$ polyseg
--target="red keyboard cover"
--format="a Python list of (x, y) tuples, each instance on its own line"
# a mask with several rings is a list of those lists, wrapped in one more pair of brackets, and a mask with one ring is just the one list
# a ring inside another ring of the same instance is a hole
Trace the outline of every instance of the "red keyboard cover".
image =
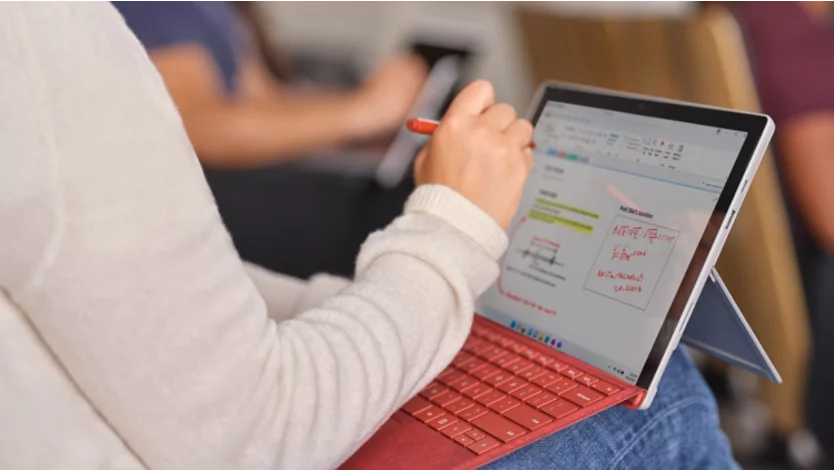
[[(539, 352), (542, 348), (538, 345), (530, 347), (511, 338), (519, 336), (511, 330), (501, 334), (502, 327), (488, 327), (491, 321), (477, 321), (462, 349), (449, 366), (429, 385), (402, 407), (402, 411), (418, 420), (477, 455), (500, 449), (515, 440), (549, 425), (547, 435), (576, 422), (589, 413), (576, 413), (595, 404), (596, 411), (620, 404), (629, 399), (638, 400), (643, 397), (639, 389), (623, 382), (606, 378), (606, 374), (580, 363), (558, 351), (544, 347), (547, 352)], [(634, 401), (630, 407), (636, 407), (638, 403)], [(564, 426), (553, 426), (561, 422)]]

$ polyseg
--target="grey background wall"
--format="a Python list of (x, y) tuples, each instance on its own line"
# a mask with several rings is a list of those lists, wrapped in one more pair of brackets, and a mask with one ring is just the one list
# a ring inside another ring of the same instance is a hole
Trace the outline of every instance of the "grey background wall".
[[(499, 98), (523, 110), (529, 103), (533, 90), (513, 13), (513, 3), (459, 2), (270, 2), (258, 4), (270, 25), (273, 39), (290, 48), (316, 48), (359, 54), (370, 61), (406, 47), (411, 33), (428, 30), (436, 34), (457, 35), (476, 35), (481, 41), (480, 55), (472, 70), (474, 76), (489, 78), (495, 86)], [(545, 11), (557, 11), (580, 15), (605, 15), (674, 16), (687, 14), (693, 7), (693, 2), (543, 2), (524, 6)]]

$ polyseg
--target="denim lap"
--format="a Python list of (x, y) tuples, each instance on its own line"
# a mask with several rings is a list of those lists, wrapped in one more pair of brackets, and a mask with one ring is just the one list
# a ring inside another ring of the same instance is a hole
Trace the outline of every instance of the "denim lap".
[(619, 470), (630, 469), (699, 469), (718, 470), (739, 468), (733, 460), (728, 440), (719, 427), (717, 409), (714, 398), (700, 374), (686, 354), (680, 348), (674, 352), (661, 381), (658, 392), (649, 410), (634, 411), (619, 407), (608, 410), (536, 442), (484, 467), (489, 470), (542, 469), (615, 469)]

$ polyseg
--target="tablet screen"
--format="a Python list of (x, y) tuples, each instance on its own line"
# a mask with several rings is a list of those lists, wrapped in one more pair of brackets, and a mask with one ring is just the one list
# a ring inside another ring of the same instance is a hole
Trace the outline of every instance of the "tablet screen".
[(544, 101), (535, 124), (535, 164), (525, 188), (521, 206), (509, 231), (510, 243), (497, 283), (479, 299), (478, 313), (634, 384), (638, 382), (692, 261), (745, 144), (749, 132), (559, 101)]

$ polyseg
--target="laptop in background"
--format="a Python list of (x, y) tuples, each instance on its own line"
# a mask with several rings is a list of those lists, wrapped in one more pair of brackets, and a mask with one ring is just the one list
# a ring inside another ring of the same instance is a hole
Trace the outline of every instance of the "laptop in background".
[[(360, 143), (351, 146), (319, 151), (302, 159), (297, 165), (311, 171), (339, 173), (362, 178), (372, 179), (385, 188), (397, 186), (410, 172), (413, 159), (428, 139), (426, 136), (416, 135), (408, 131), (403, 124), (391, 138), (380, 142)], [(475, 38), (460, 40), (417, 34), (411, 42), (409, 49), (424, 58), (429, 68), (428, 77), (409, 115), (436, 119), (441, 117), (463, 84), (470, 65), (476, 55)]]

